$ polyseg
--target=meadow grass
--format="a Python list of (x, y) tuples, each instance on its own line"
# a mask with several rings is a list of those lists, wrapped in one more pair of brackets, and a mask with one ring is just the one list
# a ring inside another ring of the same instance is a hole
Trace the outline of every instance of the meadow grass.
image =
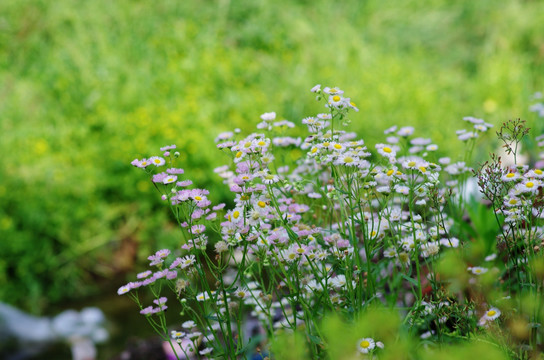
[(126, 163), (166, 143), (177, 143), (184, 164), (197, 184), (213, 189), (218, 199), (227, 198), (219, 180), (208, 176), (209, 170), (223, 161), (209, 145), (218, 132), (238, 127), (248, 132), (264, 111), (276, 111), (278, 116), (298, 123), (305, 115), (322, 109), (300, 93), (319, 82), (349, 89), (360, 110), (350, 128), (370, 142), (386, 127), (400, 123), (414, 125), (420, 135), (430, 137), (452, 156), (462, 153), (452, 135), (463, 115), (473, 115), (495, 124), (514, 117), (534, 119), (527, 110), (531, 93), (544, 88), (544, 3), (537, 1), (342, 1), (187, 1), (45, 1), (9, 0), (0, 2), (0, 120), (2, 164), (0, 168), (0, 253), (0, 298), (39, 313), (51, 302), (88, 293), (97, 279), (107, 278), (131, 268), (131, 259), (113, 261), (112, 256), (123, 241), (138, 244), (143, 252), (178, 240), (157, 202), (141, 201), (142, 194), (153, 191), (148, 183), (134, 178)]

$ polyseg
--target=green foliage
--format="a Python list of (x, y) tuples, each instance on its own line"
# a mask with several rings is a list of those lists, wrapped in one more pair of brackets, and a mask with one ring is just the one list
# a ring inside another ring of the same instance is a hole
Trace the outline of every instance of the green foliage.
[(303, 332), (298, 332), (293, 333), (289, 333), (285, 332), (281, 333), (274, 337), (274, 341), (270, 345), (271, 351), (275, 354), (275, 358), (279, 359), (292, 360), (297, 360), (301, 359), (308, 358), (308, 353), (306, 347), (306, 343)]
[(135, 157), (172, 142), (180, 148), (185, 169), (200, 186), (211, 188), (214, 199), (226, 197), (219, 179), (209, 178), (209, 169), (223, 162), (210, 144), (218, 132), (236, 127), (251, 129), (260, 113), (273, 110), (296, 123), (316, 105), (301, 93), (318, 82), (350, 88), (361, 112), (352, 128), (369, 140), (389, 124), (409, 123), (454, 154), (460, 154), (452, 135), (460, 114), (475, 115), (495, 124), (511, 116), (528, 118), (526, 101), (531, 93), (544, 87), (541, 77), (544, 61), (540, 47), (544, 40), (544, 3), (535, 1), (448, 1), (440, 0), (386, 2), (376, 0), (343, 2), (242, 0), (234, 1), (141, 1), (9, 0), (0, 2), (0, 120), (2, 164), (0, 168), (0, 253), (0, 299), (38, 312), (50, 302), (88, 293), (97, 280), (121, 274), (133, 264), (122, 244), (139, 245), (142, 258), (160, 243), (175, 244), (178, 240), (157, 202), (149, 203), (151, 185), (136, 178), (128, 164)]
[[(386, 349), (395, 343), (399, 335), (400, 325), (399, 315), (397, 311), (390, 309), (386, 309), (380, 306), (370, 306), (359, 318), (349, 325), (338, 316), (331, 314), (324, 322), (322, 328), (323, 333), (326, 339), (326, 348), (330, 359), (355, 359), (361, 356), (357, 351), (357, 343), (363, 338), (372, 338), (377, 341), (387, 344)], [(387, 350), (392, 353), (396, 353), (396, 350)]]
[(450, 360), (459, 359), (465, 359), (472, 358), (482, 360), (504, 360), (509, 359), (508, 355), (494, 344), (486, 342), (479, 342), (480, 339), (476, 339), (471, 342), (464, 344), (459, 344), (448, 346), (438, 349), (424, 352), (421, 358), (425, 360), (438, 359)]

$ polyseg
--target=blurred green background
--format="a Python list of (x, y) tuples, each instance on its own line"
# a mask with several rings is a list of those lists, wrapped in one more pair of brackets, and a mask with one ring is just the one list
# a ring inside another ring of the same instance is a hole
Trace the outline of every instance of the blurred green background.
[(185, 0), (181, 1), (103, 0), (5, 0), (0, 2), (0, 258), (0, 299), (34, 313), (48, 313), (53, 306), (91, 296), (111, 296), (119, 285), (134, 277), (135, 266), (161, 246), (175, 246), (179, 236), (147, 178), (129, 164), (135, 158), (159, 154), (158, 147), (177, 143), (186, 173), (198, 186), (210, 188), (214, 200), (225, 199), (228, 192), (210, 170), (228, 160), (216, 150), (212, 139), (220, 132), (239, 127), (246, 132), (253, 131), (261, 113), (275, 110), (279, 116), (299, 124), (302, 118), (323, 110), (308, 90), (317, 83), (341, 87), (360, 107), (350, 127), (372, 145), (385, 128), (394, 124), (415, 126), (418, 135), (430, 137), (454, 158), (463, 151), (453, 132), (463, 126), (462, 116), (473, 115), (495, 124), (517, 116), (535, 122), (535, 115), (528, 113), (531, 94), (544, 88), (544, 2), (533, 0), (420, 0), (406, 1), (356, 0), (337, 2), (325, 0)]

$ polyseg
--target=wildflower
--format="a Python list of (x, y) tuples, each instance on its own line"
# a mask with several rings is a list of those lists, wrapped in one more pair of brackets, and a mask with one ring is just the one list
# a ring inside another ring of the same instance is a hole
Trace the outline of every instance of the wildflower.
[(398, 127), (395, 125), (388, 128), (389, 129), (384, 130), (384, 134), (386, 135), (392, 133), (396, 131)]
[(462, 118), (464, 119), (462, 120), (469, 122), (473, 124), (480, 124), (484, 123), (484, 120), (482, 119), (477, 118), (470, 116), (466, 116)]
[(438, 145), (434, 144), (430, 144), (426, 146), (426, 150), (429, 151), (437, 151), (438, 149)]
[(203, 233), (204, 232), (206, 228), (205, 225), (199, 224), (197, 225), (193, 225), (191, 228), (191, 234), (195, 235), (199, 235)]
[(518, 206), (523, 203), (521, 199), (515, 196), (510, 196), (505, 199), (504, 204), (507, 207), (514, 207)]
[(345, 99), (341, 96), (336, 94), (334, 95), (329, 96), (328, 103), (329, 106), (333, 107), (338, 109), (344, 107), (345, 103), (344, 105)]
[(493, 253), (489, 255), (484, 258), (484, 260), (488, 262), (491, 261), (495, 260), (497, 256), (497, 254)]
[(537, 193), (540, 186), (541, 188), (542, 184), (539, 180), (536, 179), (531, 181), (526, 181), (522, 183), (516, 185), (516, 190), (517, 190), (523, 193)]
[(234, 135), (234, 133), (232, 132), (222, 132), (224, 133), (220, 133), (215, 139), (216, 144), (217, 143), (223, 141), (225, 141), (231, 139)]
[(472, 274), (476, 275), (480, 275), (485, 273), (489, 270), (487, 268), (481, 267), (469, 267), (468, 270), (473, 273)]
[(181, 331), (177, 331), (173, 330), (171, 332), (171, 338), (175, 340), (181, 338), (185, 336), (185, 333)]
[(201, 333), (196, 331), (194, 332), (193, 332), (187, 335), (188, 338), (192, 340), (197, 338), (201, 336), (203, 334)]
[(322, 90), (327, 94), (332, 95), (341, 95), (345, 92), (336, 87), (332, 88), (328, 87), (326, 87)]
[(328, 120), (332, 119), (332, 115), (327, 113), (319, 113), (321, 114), (317, 114), (317, 118), (321, 120)]
[(359, 340), (358, 345), (358, 349), (360, 353), (366, 354), (373, 350), (375, 348), (376, 344), (373, 338), (364, 338)]
[(421, 248), (422, 252), (421, 251), (422, 256), (426, 258), (434, 255), (438, 254), (440, 248), (439, 245), (441, 245), (437, 242), (428, 242), (430, 243), (423, 244)]
[(408, 186), (397, 184), (394, 188), (397, 193), (405, 195), (408, 195), (410, 191), (410, 188)]
[(321, 91), (321, 86), (322, 85), (319, 84), (315, 85), (313, 88), (312, 86), (311, 92), (317, 93), (317, 92)]
[(152, 306), (148, 306), (140, 311), (140, 314), (147, 316), (149, 316), (153, 314), (154, 312), (154, 308)]
[(357, 112), (359, 111), (359, 108), (357, 107), (355, 103), (348, 98), (346, 98), (345, 101), (350, 108)]
[(390, 159), (395, 158), (396, 154), (395, 148), (391, 146), (389, 146), (385, 144), (376, 144), (376, 148), (379, 154)]
[(160, 150), (161, 151), (165, 152), (164, 151), (172, 150), (176, 149), (176, 145), (169, 145), (167, 146), (161, 147)]
[(143, 279), (149, 277), (152, 273), (152, 271), (148, 270), (147, 271), (139, 273), (138, 275), (137, 273), (137, 278), (139, 279)]
[(184, 172), (184, 170), (180, 168), (168, 168), (166, 171), (167, 174), (173, 174), (171, 175), (179, 174), (177, 175), (185, 173)]
[(180, 264), (182, 270), (190, 266), (196, 262), (196, 260), (195, 255), (189, 255), (182, 258), (181, 266)]
[(208, 347), (204, 349), (199, 352), (200, 355), (205, 355), (210, 354), (213, 350), (213, 348)]
[(526, 174), (525, 172), (524, 177), (529, 178), (535, 178), (540, 179), (544, 178), (544, 173), (542, 170), (538, 169), (531, 169), (533, 170), (529, 170)]
[(210, 299), (208, 293), (202, 292), (204, 293), (200, 293), (196, 296), (196, 300), (199, 302), (202, 302)]
[(358, 158), (350, 156), (351, 155), (346, 154), (338, 157), (338, 159), (334, 161), (335, 166), (336, 165), (353, 166), (357, 166), (360, 162)]
[(431, 337), (432, 337), (432, 336), (434, 332), (435, 331), (429, 331), (422, 333), (420, 336), (421, 339), (427, 339)]
[(117, 292), (119, 296), (129, 292), (131, 289), (130, 285), (128, 284), (120, 287)]
[(384, 251), (384, 256), (387, 258), (396, 258), (398, 254), (397, 253), (396, 249), (392, 247), (390, 247)]
[(149, 162), (157, 167), (161, 166), (165, 164), (165, 159), (161, 157), (155, 156), (154, 156), (149, 159)]
[(151, 165), (151, 162), (149, 160), (145, 159), (140, 160), (136, 159), (131, 162), (131, 164), (134, 166), (141, 168), (145, 168), (150, 165)]
[(264, 184), (268, 184), (267, 185), (273, 184), (279, 181), (279, 177), (277, 175), (268, 174), (264, 176), (263, 176), (262, 180)]
[(248, 290), (244, 288), (240, 288), (234, 292), (235, 293), (233, 294), (242, 300), (246, 298), (250, 295)]
[(196, 323), (194, 321), (190, 320), (189, 321), (185, 321), (181, 326), (186, 329), (190, 329), (196, 326)]
[(520, 179), (520, 177), (519, 173), (515, 172), (508, 172), (501, 177), (501, 180), (505, 182), (509, 182), (514, 181)]
[(397, 135), (403, 137), (407, 137), (413, 134), (414, 130), (414, 128), (410, 126), (406, 126), (408, 127), (404, 127), (400, 128), (398, 132), (397, 131)]
[(177, 176), (173, 175), (168, 175), (162, 180), (163, 184), (169, 184), (177, 181)]
[(449, 238), (440, 239), (439, 243), (444, 246), (446, 247), (450, 247), (457, 248), (459, 245), (459, 239), (458, 239), (454, 237), (447, 239)]
[(275, 120), (276, 116), (276, 113), (274, 112), (269, 112), (267, 113), (263, 113), (260, 117), (262, 120), (267, 122)]
[(149, 260), (151, 261), (150, 266), (153, 266), (161, 264), (164, 260), (170, 253), (170, 250), (166, 249), (163, 249), (158, 251), (153, 255), (149, 256), (148, 259)]
[(160, 306), (165, 304), (167, 302), (167, 298), (165, 297), (161, 297), (152, 301), (155, 303), (155, 304)]
[(498, 308), (492, 307), (481, 317), (487, 321), (491, 321), (496, 319), (501, 316), (501, 312)]
[(458, 139), (462, 141), (466, 141), (470, 139), (479, 137), (480, 136), (476, 133), (474, 132), (468, 132), (465, 130), (459, 130), (461, 131), (457, 131)]

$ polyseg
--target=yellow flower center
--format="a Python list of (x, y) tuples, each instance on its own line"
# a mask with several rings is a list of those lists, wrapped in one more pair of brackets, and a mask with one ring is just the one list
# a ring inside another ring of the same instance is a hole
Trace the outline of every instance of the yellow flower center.
[(240, 212), (236, 210), (236, 211), (233, 212), (233, 216), (236, 220), (240, 215)]
[(240, 151), (238, 151), (235, 156), (237, 157), (235, 158), (239, 158), (244, 154)]
[(324, 141), (323, 146), (327, 147), (331, 144), (329, 142), (325, 142)]
[(511, 178), (515, 176), (515, 174), (513, 173), (509, 173), (505, 176), (508, 178)]
[(392, 151), (392, 149), (388, 147), (384, 147), (383, 150), (383, 151), (387, 153), (391, 153)]
[(335, 89), (330, 89), (329, 92), (331, 93), (335, 93), (338, 91)]
[(354, 102), (350, 102), (350, 105), (354, 107), (356, 107), (356, 104)]
[(341, 97), (340, 99), (340, 96), (336, 95), (334, 96), (333, 97), (333, 101), (337, 102), (340, 101)]
[(155, 159), (154, 162), (158, 164), (161, 162), (160, 159)]
[(343, 146), (339, 144), (335, 144), (334, 147), (336, 149), (341, 149), (342, 147)]
[(353, 162), (353, 158), (348, 156), (347, 155), (344, 159), (344, 163), (349, 163)]
[(263, 146), (266, 145), (266, 142), (264, 141), (259, 141), (258, 144), (259, 146)]
[(194, 199), (198, 201), (202, 200), (202, 197), (200, 196), (195, 196)]
[(392, 176), (394, 174), (394, 170), (393, 169), (389, 169), (391, 170), (387, 171), (386, 175), (388, 176)]
[(266, 205), (267, 204), (263, 201), (259, 201), (257, 204), (259, 207), (264, 208)]
[(543, 173), (541, 170), (537, 169), (536, 170), (535, 168), (534, 173), (538, 175), (542, 175)]
[(251, 147), (251, 143), (250, 142), (246, 142), (244, 145), (245, 148), (247, 148)]
[(494, 310), (489, 310), (487, 313), (488, 316), (494, 316), (496, 313), (496, 311)]
[(416, 162), (415, 161), (411, 161), (407, 164), (409, 168), (410, 167), (414, 167), (416, 164)]
[(426, 172), (426, 168), (424, 166), (420, 166), (419, 169), (421, 172), (425, 173)]
[(511, 205), (515, 205), (519, 202), (515, 199), (511, 199), (510, 201), (509, 199), (509, 204)]
[(527, 188), (531, 188), (534, 187), (534, 183), (532, 182), (528, 182), (525, 184)]
[(364, 341), (361, 341), (360, 346), (361, 348), (365, 348), (365, 349), (369, 347), (370, 346), (370, 342), (366, 340), (362, 340)]
[(318, 148), (316, 147), (314, 147), (311, 149), (311, 153), (316, 153), (318, 150)]

